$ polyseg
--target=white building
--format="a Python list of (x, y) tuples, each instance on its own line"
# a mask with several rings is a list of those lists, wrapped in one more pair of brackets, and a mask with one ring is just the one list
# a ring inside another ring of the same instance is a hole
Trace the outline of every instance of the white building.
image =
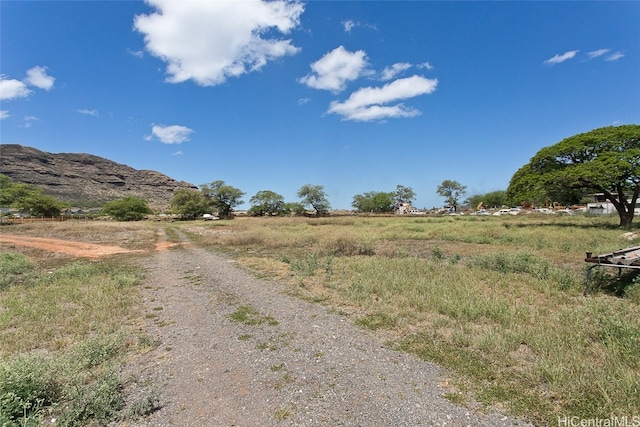
[[(613, 204), (606, 197), (603, 193), (597, 193), (591, 195), (594, 201), (587, 204), (587, 213), (597, 215), (616, 214), (617, 211)], [(636, 207), (635, 205), (634, 211), (636, 215), (640, 214), (640, 202), (636, 202)], [(628, 203), (632, 200), (628, 199)]]

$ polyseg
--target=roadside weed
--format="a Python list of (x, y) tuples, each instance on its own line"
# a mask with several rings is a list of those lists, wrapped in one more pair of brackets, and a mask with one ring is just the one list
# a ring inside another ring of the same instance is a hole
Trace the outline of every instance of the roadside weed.
[(242, 323), (246, 325), (261, 325), (266, 323), (267, 325), (272, 326), (278, 325), (278, 321), (272, 317), (267, 315), (261, 315), (254, 307), (246, 305), (237, 307), (235, 311), (228, 315), (228, 318), (234, 321)]

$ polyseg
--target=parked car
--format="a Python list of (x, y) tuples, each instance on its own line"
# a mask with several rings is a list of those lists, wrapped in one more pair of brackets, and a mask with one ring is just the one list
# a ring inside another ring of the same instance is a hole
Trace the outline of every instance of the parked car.
[(202, 219), (205, 220), (219, 220), (219, 217), (215, 216), (211, 214), (206, 214), (208, 213), (204, 214), (203, 215)]
[(569, 209), (560, 209), (555, 211), (556, 214), (565, 215), (574, 215), (575, 213), (573, 210)]
[(507, 215), (517, 215), (520, 213), (520, 209), (516, 208), (513, 208), (509, 209), (500, 209), (500, 210), (493, 213), (494, 216)]

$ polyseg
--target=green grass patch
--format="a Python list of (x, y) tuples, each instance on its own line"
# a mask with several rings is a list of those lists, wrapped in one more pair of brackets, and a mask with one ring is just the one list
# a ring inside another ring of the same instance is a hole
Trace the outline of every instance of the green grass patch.
[(56, 425), (75, 426), (91, 424), (104, 425), (111, 421), (129, 416), (131, 409), (124, 406), (123, 381), (118, 372), (118, 364), (128, 348), (127, 332), (122, 321), (131, 315), (136, 292), (142, 276), (134, 269), (98, 263), (76, 262), (60, 265), (56, 269), (42, 271), (20, 254), (2, 253), (0, 257), (0, 268), (10, 279), (0, 293), (0, 384), (0, 425), (12, 426), (39, 425), (49, 423), (48, 419), (56, 418)]
[(228, 318), (234, 321), (248, 325), (252, 326), (266, 324), (270, 326), (274, 326), (278, 325), (278, 321), (272, 317), (267, 315), (263, 315), (258, 312), (255, 308), (247, 305), (237, 307), (235, 311), (228, 315)]

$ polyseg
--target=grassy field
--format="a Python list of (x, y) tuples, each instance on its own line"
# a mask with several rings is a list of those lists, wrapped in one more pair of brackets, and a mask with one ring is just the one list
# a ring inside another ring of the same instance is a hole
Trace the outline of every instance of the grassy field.
[[(39, 224), (3, 227), (0, 231), (113, 244), (133, 249), (152, 249), (160, 234), (173, 241), (186, 234), (198, 245), (227, 252), (258, 276), (286, 283), (292, 294), (325, 305), (386, 337), (390, 346), (448, 367), (451, 377), (443, 380), (450, 400), (464, 404), (478, 403), (521, 415), (540, 425), (557, 425), (559, 416), (589, 419), (640, 415), (640, 279), (595, 270), (592, 295), (584, 298), (585, 252), (601, 253), (637, 244), (623, 238), (615, 217), (439, 217), (242, 218), (217, 222)], [(135, 321), (140, 272), (129, 267), (125, 257), (112, 257), (109, 261), (88, 263), (48, 257), (36, 250), (17, 249), (0, 253), (0, 398), (3, 412), (11, 405), (15, 420), (22, 414), (34, 414), (31, 421), (45, 413), (39, 407), (82, 424), (83, 420), (123, 416), (121, 382), (113, 368), (129, 352), (144, 351), (145, 339), (134, 334), (126, 327)], [(143, 412), (152, 405), (152, 397), (145, 397), (132, 411)], [(17, 397), (1, 388), (4, 383), (24, 392)], [(70, 401), (86, 402), (78, 409), (67, 407)], [(85, 360), (77, 370), (69, 360)]]
[[(34, 249), (4, 247), (0, 252), (0, 426), (28, 426), (51, 425), (53, 418), (58, 426), (104, 425), (115, 419), (128, 419), (150, 412), (156, 404), (156, 397), (151, 393), (127, 404), (123, 393), (127, 379), (120, 376), (119, 366), (128, 355), (144, 351), (153, 343), (133, 329), (138, 313), (138, 288), (142, 281), (142, 271), (123, 262), (124, 258), (114, 258), (107, 261), (91, 262), (56, 256)], [(0, 231), (44, 237), (52, 237), (109, 244), (116, 242), (128, 247), (146, 247), (153, 244), (155, 230), (122, 224), (50, 223), (2, 227)]]
[(386, 333), (391, 347), (411, 352), (451, 369), (452, 375), (448, 399), (462, 403), (477, 401), (488, 407), (502, 408), (540, 424), (557, 425), (558, 417), (603, 418), (640, 415), (640, 284), (631, 276), (618, 276), (595, 270), (592, 296), (583, 297), (586, 269), (585, 252), (600, 253), (634, 245), (623, 237), (615, 218), (577, 217), (517, 217), (506, 218), (454, 217), (429, 218), (349, 217), (310, 219), (244, 219), (189, 228), (202, 244), (227, 251), (262, 277), (288, 282), (292, 293), (351, 315), (360, 326)]

